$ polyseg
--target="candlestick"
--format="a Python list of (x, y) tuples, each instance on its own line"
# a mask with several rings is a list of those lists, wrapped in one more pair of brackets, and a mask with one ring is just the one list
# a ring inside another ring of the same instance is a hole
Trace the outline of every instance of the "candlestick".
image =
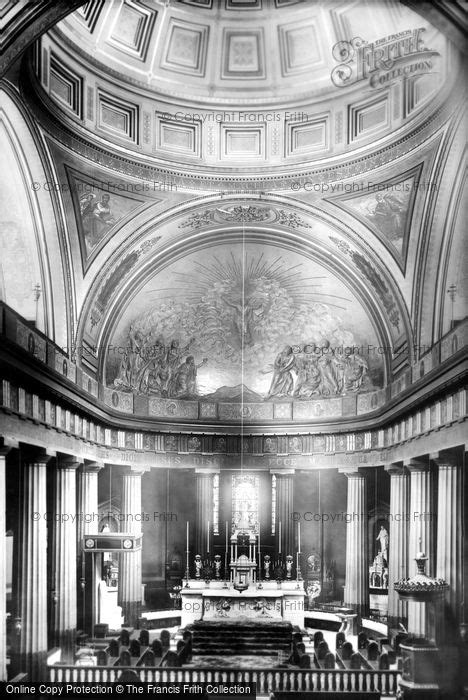
[(228, 552), (228, 521), (226, 521), (225, 524), (225, 541), (226, 539), (225, 545), (225, 549), (226, 555)]
[(278, 548), (278, 553), (280, 554), (282, 553), (281, 542), (281, 520), (279, 521), (278, 536), (279, 541)]
[(207, 553), (211, 552), (210, 551), (210, 521), (208, 521), (207, 524)]
[(298, 522), (298, 552), (301, 552), (301, 537), (300, 522)]

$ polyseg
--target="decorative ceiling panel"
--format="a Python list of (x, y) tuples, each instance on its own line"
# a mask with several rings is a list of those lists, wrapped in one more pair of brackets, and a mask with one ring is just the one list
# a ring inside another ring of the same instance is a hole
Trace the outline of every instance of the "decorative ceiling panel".
[(224, 32), (223, 40), (222, 79), (230, 79), (242, 77), (243, 79), (258, 78), (265, 78), (264, 41), (263, 32), (261, 28), (249, 31), (229, 29)]
[(316, 24), (312, 23), (299, 27), (294, 23), (293, 25), (283, 26), (279, 25), (280, 42), (283, 76), (294, 74), (309, 70), (315, 64), (322, 63), (324, 66), (319, 44)]
[(168, 28), (168, 38), (161, 67), (165, 69), (196, 75), (201, 77), (205, 77), (206, 65), (206, 57), (209, 29), (208, 25), (201, 25), (193, 23), (189, 23), (179, 20), (172, 19)]
[(152, 30), (157, 14), (153, 11), (132, 0), (125, 0), (120, 9), (115, 21), (108, 40), (122, 51), (128, 53), (142, 61), (145, 61)]

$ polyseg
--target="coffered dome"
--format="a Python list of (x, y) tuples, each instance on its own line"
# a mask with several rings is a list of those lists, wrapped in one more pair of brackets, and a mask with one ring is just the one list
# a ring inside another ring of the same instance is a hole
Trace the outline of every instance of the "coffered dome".
[(373, 3), (279, 1), (191, 0), (177, 2), (118, 0), (114, 2), (90, 2), (67, 17), (43, 38), (39, 77), (56, 110), (89, 138), (134, 151), (138, 158), (226, 170), (262, 168), (265, 164), (289, 167), (313, 161), (320, 162), (376, 143), (421, 122), (440, 105), (456, 74), (445, 37), (414, 12), (397, 2)]

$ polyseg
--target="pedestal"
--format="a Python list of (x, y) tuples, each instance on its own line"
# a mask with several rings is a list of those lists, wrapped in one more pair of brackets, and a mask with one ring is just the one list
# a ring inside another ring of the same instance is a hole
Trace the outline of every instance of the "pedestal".
[[(409, 549), (409, 562), (413, 563), (418, 552), (423, 551), (429, 554), (432, 550), (431, 541), (431, 521), (432, 517), (430, 495), (430, 475), (428, 461), (410, 460), (406, 465), (410, 473), (410, 526)], [(408, 633), (417, 637), (426, 637), (428, 628), (427, 603), (417, 603), (408, 601)], [(407, 575), (411, 576), (416, 573), (416, 566), (413, 571), (409, 570)]]
[(412, 645), (401, 643), (400, 648), (402, 659), (402, 677), (399, 683), (399, 687), (402, 691), (404, 700), (439, 700), (439, 686), (437, 681), (438, 675), (438, 659), (439, 649), (433, 645), (418, 644)]

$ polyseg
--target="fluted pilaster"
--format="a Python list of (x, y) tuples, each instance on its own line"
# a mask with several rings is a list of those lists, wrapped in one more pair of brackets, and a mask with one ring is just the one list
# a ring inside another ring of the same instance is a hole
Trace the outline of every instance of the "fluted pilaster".
[[(126, 625), (136, 626), (141, 610), (142, 574), (141, 553), (141, 549), (121, 553), (120, 556), (118, 597)], [(142, 471), (130, 470), (122, 476), (122, 486), (121, 531), (141, 537), (141, 481)]]
[[(214, 475), (212, 471), (199, 469), (201, 470), (196, 470), (196, 493), (197, 497), (196, 518), (196, 529), (195, 546), (196, 550), (195, 554), (200, 554), (203, 558), (208, 549), (212, 554), (213, 508), (213, 477)], [(209, 533), (207, 530), (207, 525), (210, 520), (210, 524)]]
[[(420, 460), (412, 459), (405, 463), (410, 475), (410, 521), (408, 575), (410, 578), (418, 572), (415, 561), (416, 554), (421, 551), (430, 556), (432, 549), (431, 535), (432, 525), (430, 473), (428, 460)], [(424, 637), (428, 634), (427, 613), (427, 603), (408, 602), (408, 630), (410, 634), (420, 637)], [(428, 573), (433, 564), (429, 561)]]
[(346, 558), (346, 575), (344, 593), (344, 604), (356, 609), (359, 615), (367, 614), (369, 597), (368, 584), (368, 549), (367, 526), (368, 519), (367, 504), (366, 477), (361, 473), (357, 471), (345, 474), (348, 478), (347, 505)]
[(394, 588), (394, 583), (399, 580), (408, 576), (408, 546), (409, 524), (409, 492), (408, 488), (409, 480), (408, 474), (404, 468), (395, 464), (389, 464), (386, 469), (390, 475), (390, 514), (389, 537), (389, 550), (388, 567), (389, 571), (388, 588), (388, 621), (390, 626), (397, 627), (399, 622), (407, 616), (407, 605), (399, 597)]
[(82, 549), (83, 537), (87, 534), (97, 534), (99, 521), (98, 514), (98, 475), (103, 466), (101, 462), (85, 462), (78, 471), (78, 499), (77, 542), (78, 551), (77, 564), (77, 585), (78, 617), (80, 626), (89, 633), (92, 633), (94, 624), (97, 620), (98, 608), (98, 588), (100, 577), (100, 562), (95, 555), (90, 553), (85, 555)]
[(438, 465), (437, 552), (436, 576), (446, 580), (450, 587), (447, 593), (447, 600), (454, 614), (458, 617), (462, 586), (462, 536), (462, 496), (461, 467), (455, 451), (445, 451), (431, 455), (431, 459)]
[(72, 457), (58, 457), (55, 475), (55, 512), (58, 516), (54, 523), (54, 561), (53, 578), (54, 582), (52, 619), (54, 640), (55, 645), (60, 647), (62, 651), (62, 661), (72, 663), (74, 659), (74, 650), (77, 622), (76, 556), (76, 523), (71, 516), (75, 513), (76, 503), (76, 473), (79, 463)]
[(47, 639), (47, 531), (45, 514), (47, 510), (46, 489), (46, 478), (47, 466), (50, 456), (43, 454), (29, 458), (23, 461), (22, 524), (19, 578), (19, 616), (21, 620), (21, 627), (19, 647), (19, 657), (20, 669), (28, 675), (28, 680), (44, 680), (46, 671)]
[(283, 559), (288, 555), (294, 555), (295, 551), (294, 540), (294, 523), (292, 519), (294, 508), (293, 502), (294, 498), (294, 469), (282, 472), (278, 471), (274, 472), (276, 476), (276, 513), (277, 523), (281, 522), (281, 544), (277, 537), (277, 551), (281, 551)]

